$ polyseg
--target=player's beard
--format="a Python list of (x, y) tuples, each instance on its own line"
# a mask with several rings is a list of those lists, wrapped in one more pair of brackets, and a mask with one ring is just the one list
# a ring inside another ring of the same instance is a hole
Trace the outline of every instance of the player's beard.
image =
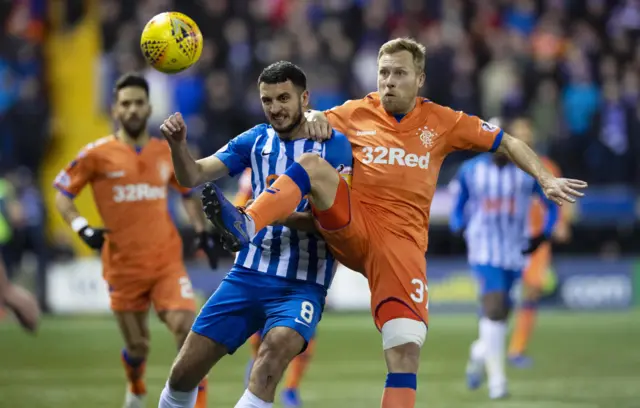
[(137, 140), (145, 132), (147, 125), (147, 120), (137, 120), (139, 119), (131, 120), (131, 119), (127, 121), (123, 120), (122, 119), (121, 124), (128, 136), (135, 140)]
[(291, 119), (291, 123), (287, 126), (279, 128), (274, 122), (275, 121), (270, 121), (271, 125), (272, 125), (273, 129), (281, 135), (287, 135), (291, 133), (295, 128), (299, 126), (302, 120), (303, 116), (302, 108), (300, 105), (295, 115)]

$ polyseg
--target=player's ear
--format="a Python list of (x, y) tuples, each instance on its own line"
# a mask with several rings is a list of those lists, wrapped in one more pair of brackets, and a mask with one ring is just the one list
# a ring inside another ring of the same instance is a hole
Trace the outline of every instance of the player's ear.
[(300, 100), (303, 111), (305, 108), (306, 110), (309, 105), (309, 99), (310, 95), (308, 90), (304, 90), (301, 95), (301, 100)]
[(418, 87), (421, 88), (423, 87), (425, 82), (426, 76), (425, 72), (423, 71), (421, 71), (418, 76)]

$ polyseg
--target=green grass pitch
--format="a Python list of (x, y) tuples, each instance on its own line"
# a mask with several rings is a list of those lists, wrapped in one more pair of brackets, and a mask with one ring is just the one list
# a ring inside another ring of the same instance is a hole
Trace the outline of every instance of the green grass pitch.
[[(468, 347), (476, 332), (474, 315), (433, 314), (428, 342), (424, 350), (419, 378), (418, 407), (431, 408), (503, 407), (508, 408), (640, 408), (640, 310), (622, 313), (542, 313), (531, 351), (536, 366), (528, 370), (509, 370), (511, 400), (490, 402), (484, 388), (474, 392), (465, 390), (463, 373)], [(121, 341), (114, 321), (107, 317), (57, 318), (46, 318), (37, 337), (26, 336), (13, 322), (0, 323), (0, 408), (18, 408), (121, 407), (125, 386), (119, 356)], [(316, 355), (302, 389), (306, 408), (378, 408), (386, 371), (382, 359), (380, 339), (367, 314), (327, 314), (320, 325)], [(243, 390), (243, 376), (248, 354), (245, 346), (234, 356), (225, 358), (210, 374), (210, 407), (233, 407)], [(152, 348), (147, 370), (149, 396), (148, 407), (155, 407), (175, 352), (171, 337), (155, 318), (151, 326)]]

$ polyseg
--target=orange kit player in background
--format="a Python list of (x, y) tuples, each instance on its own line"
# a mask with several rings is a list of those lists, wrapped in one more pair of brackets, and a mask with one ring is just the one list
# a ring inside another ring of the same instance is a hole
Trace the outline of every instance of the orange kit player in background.
[[(281, 395), (281, 402), (287, 408), (295, 408), (301, 406), (299, 398), (299, 387), (315, 350), (315, 333), (304, 352), (293, 359), (288, 368), (285, 383), (285, 388)], [(253, 193), (251, 181), (251, 169), (247, 168), (240, 177), (238, 183), (238, 190), (234, 198), (233, 203), (236, 207), (246, 207), (248, 203), (252, 202)], [(245, 383), (248, 384), (250, 372), (261, 344), (262, 332), (257, 332), (249, 338), (252, 356), (247, 368), (246, 374)]]
[[(375, 324), (380, 331), (388, 372), (381, 404), (381, 408), (413, 408), (416, 404), (417, 375), (421, 348), (426, 338), (428, 319), (428, 294), (425, 256), (430, 207), (440, 167), (445, 157), (455, 150), (498, 151), (509, 156), (517, 165), (537, 179), (548, 197), (558, 203), (576, 201), (570, 196), (582, 196), (576, 189), (587, 187), (583, 181), (556, 178), (546, 170), (536, 155), (527, 145), (496, 127), (475, 117), (441, 106), (417, 95), (424, 83), (425, 47), (411, 39), (395, 39), (381, 46), (378, 58), (378, 90), (362, 99), (350, 101), (327, 112), (310, 112), (306, 126), (310, 134), (328, 139), (331, 127), (345, 134), (351, 143), (354, 157), (353, 181), (351, 189), (330, 164), (314, 153), (305, 153), (241, 214), (230, 214), (232, 207), (219, 205), (216, 222), (226, 228), (221, 233), (227, 247), (242, 247), (264, 227), (291, 214), (304, 196), (308, 196), (320, 231), (339, 262), (353, 270), (363, 272), (368, 280), (372, 296), (371, 309)], [(238, 220), (230, 225), (223, 221)]]
[[(205, 221), (199, 200), (190, 198), (190, 190), (179, 186), (175, 178), (168, 144), (163, 140), (151, 138), (147, 132), (147, 121), (151, 112), (148, 84), (144, 77), (128, 74), (118, 79), (114, 91), (113, 117), (119, 124), (118, 131), (87, 146), (70, 165), (57, 176), (55, 186), (59, 191), (56, 200), (57, 209), (72, 228), (91, 247), (102, 251), (103, 273), (109, 287), (112, 308), (125, 342), (122, 358), (128, 381), (124, 408), (143, 408), (146, 388), (143, 378), (149, 347), (148, 312), (151, 302), (162, 321), (174, 335), (178, 348), (182, 345), (194, 320), (196, 307), (191, 284), (183, 263), (182, 241), (168, 211), (167, 187), (171, 186), (183, 194), (185, 208), (198, 235), (198, 243), (213, 264), (214, 242), (205, 230)], [(91, 185), (94, 199), (106, 229), (92, 228), (79, 213), (72, 199), (87, 185)], [(206, 407), (206, 390), (203, 382), (196, 407)]]
[[(523, 273), (522, 281), (523, 289), (523, 300), (517, 315), (514, 329), (510, 343), (508, 353), (509, 360), (512, 365), (521, 368), (529, 367), (533, 361), (525, 354), (534, 329), (537, 312), (537, 308), (550, 267), (552, 254), (551, 243), (547, 241), (541, 244), (539, 248), (530, 256), (529, 262)], [(565, 243), (570, 239), (571, 230), (569, 224), (571, 206), (565, 206), (561, 208), (558, 221), (554, 230), (553, 237), (554, 242)], [(511, 134), (533, 147), (535, 143), (535, 136), (530, 121), (524, 118), (517, 118), (511, 124)], [(530, 233), (532, 237), (538, 236), (543, 233), (545, 210), (540, 200), (535, 200), (532, 205), (530, 216)], [(556, 177), (561, 177), (560, 168), (549, 158), (543, 156), (542, 161), (545, 167)]]

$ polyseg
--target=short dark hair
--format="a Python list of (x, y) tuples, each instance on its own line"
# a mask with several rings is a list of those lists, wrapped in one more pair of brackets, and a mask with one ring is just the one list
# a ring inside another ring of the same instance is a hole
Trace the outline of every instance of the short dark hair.
[(289, 79), (293, 84), (293, 85), (303, 90), (307, 90), (307, 79), (303, 70), (296, 65), (288, 61), (279, 61), (268, 66), (263, 70), (258, 79), (258, 86), (262, 83), (271, 84), (276, 84), (285, 82)]
[(149, 86), (148, 82), (145, 77), (140, 74), (136, 73), (126, 73), (119, 77), (115, 84), (113, 92), (116, 99), (119, 91), (125, 88), (131, 87), (135, 87), (143, 89), (148, 97), (149, 95)]

